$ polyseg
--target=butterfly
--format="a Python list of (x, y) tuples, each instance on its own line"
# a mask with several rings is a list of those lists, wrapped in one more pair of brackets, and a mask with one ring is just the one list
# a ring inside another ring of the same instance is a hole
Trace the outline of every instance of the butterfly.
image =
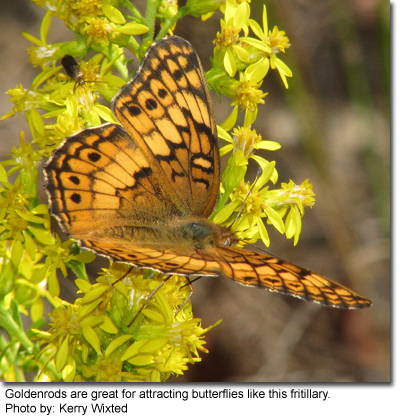
[(371, 306), (371, 302), (348, 288), (320, 275), (274, 256), (234, 247), (238, 240), (230, 229), (207, 220), (214, 209), (220, 189), (220, 164), (216, 125), (209, 90), (199, 58), (191, 45), (180, 37), (172, 36), (158, 41), (151, 46), (134, 78), (122, 88), (112, 101), (112, 109), (121, 125), (107, 123), (98, 127), (85, 129), (67, 138), (45, 165), (45, 174), (52, 213), (65, 231), (80, 242), (82, 246), (115, 261), (121, 261), (137, 267), (150, 268), (165, 274), (217, 276), (221, 274), (244, 285), (263, 288), (328, 306), (352, 309)]
[(84, 75), (81, 68), (73, 57), (69, 55), (65, 55), (61, 60), (61, 63), (68, 76), (81, 86), (83, 86), (85, 82), (84, 77)]

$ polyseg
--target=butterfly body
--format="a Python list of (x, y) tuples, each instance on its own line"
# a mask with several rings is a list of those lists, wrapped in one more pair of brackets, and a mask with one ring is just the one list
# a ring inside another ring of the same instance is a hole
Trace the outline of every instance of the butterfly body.
[(114, 98), (112, 108), (121, 125), (109, 124), (83, 130), (67, 138), (50, 159), (45, 169), (48, 193), (51, 203), (51, 210), (65, 231), (80, 241), (81, 245), (113, 260), (122, 261), (135, 266), (149, 268), (168, 274), (216, 276), (222, 274), (244, 285), (259, 287), (330, 306), (353, 309), (370, 306), (371, 302), (349, 289), (326, 278), (276, 257), (234, 247), (238, 240), (229, 228), (217, 225), (207, 219), (214, 209), (218, 197), (220, 184), (220, 167), (217, 133), (209, 91), (199, 58), (190, 44), (178, 37), (170, 37), (153, 44), (134, 78)]
[(172, 251), (176, 253), (186, 253), (190, 250), (201, 252), (206, 252), (211, 247), (219, 246), (229, 244), (237, 241), (232, 232), (227, 228), (212, 223), (205, 219), (197, 219), (173, 218), (168, 220), (167, 224), (162, 221), (150, 225), (138, 225), (136, 220), (136, 225), (129, 225), (125, 224), (107, 227), (102, 230), (93, 232), (82, 233), (78, 235), (82, 240), (96, 242), (106, 238), (111, 241), (115, 241), (123, 243), (128, 247), (130, 245), (151, 248), (161, 251)]

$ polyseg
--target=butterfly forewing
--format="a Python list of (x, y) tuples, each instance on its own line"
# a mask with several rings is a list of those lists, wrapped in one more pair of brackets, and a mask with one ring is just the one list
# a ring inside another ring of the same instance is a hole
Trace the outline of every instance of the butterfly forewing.
[(114, 112), (134, 141), (145, 154), (167, 195), (184, 214), (208, 216), (212, 212), (219, 190), (219, 156), (214, 117), (206, 80), (198, 57), (190, 44), (178, 37), (172, 37), (158, 42), (150, 49), (134, 79), (120, 91), (114, 102)]
[(371, 306), (371, 301), (343, 286), (325, 277), (276, 257), (262, 254), (248, 250), (223, 246), (216, 248), (215, 257), (220, 263), (222, 271), (226, 276), (244, 285), (263, 288), (271, 291), (293, 296), (301, 299), (318, 303), (328, 306), (349, 309), (356, 309)]
[(168, 208), (168, 201), (153, 174), (144, 154), (135, 145), (122, 127), (112, 124), (106, 124), (99, 127), (84, 130), (68, 138), (55, 153), (46, 166), (47, 188), (52, 204), (52, 211), (62, 224), (65, 230), (83, 240), (81, 233), (87, 234), (122, 223), (131, 224), (135, 221), (140, 224), (145, 222), (150, 223), (160, 219), (173, 211), (172, 207)]

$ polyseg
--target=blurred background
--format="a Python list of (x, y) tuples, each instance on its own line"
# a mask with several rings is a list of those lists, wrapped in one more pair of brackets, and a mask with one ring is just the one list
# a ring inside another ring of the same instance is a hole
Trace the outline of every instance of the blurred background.
[[(208, 354), (200, 354), (204, 362), (193, 365), (183, 377), (171, 378), (172, 381), (313, 382), (390, 382), (390, 112), (390, 2), (381, 0), (252, 0), (252, 18), (261, 21), (263, 3), (267, 5), (269, 28), (276, 26), (290, 38), (291, 48), (280, 58), (293, 70), (293, 78), (288, 79), (290, 90), (285, 90), (276, 70), (267, 76), (263, 90), (269, 92), (253, 127), (266, 139), (280, 142), (282, 147), (279, 151), (263, 154), (267, 160), (275, 160), (281, 183), (293, 179), (297, 184), (309, 178), (317, 195), (314, 209), (306, 209), (301, 237), (297, 246), (270, 228), (271, 243), (270, 252), (299, 265), (320, 273), (350, 287), (374, 302), (371, 308), (358, 311), (332, 309), (256, 289), (243, 287), (225, 278), (205, 278), (197, 282), (192, 300), (195, 316), (203, 319), (203, 328), (221, 319), (222, 323), (206, 335)], [(21, 83), (27, 88), (40, 70), (31, 68), (26, 51), (31, 44), (20, 34), (25, 31), (39, 38), (39, 28), (44, 12), (28, 0), (0, 1), (0, 116), (11, 110), (12, 106), (4, 92)], [(208, 21), (187, 17), (178, 23), (175, 33), (189, 40), (198, 52), (206, 71), (210, 68), (209, 61), (221, 14), (216, 12)], [(29, 141), (29, 129), (22, 114), (0, 123), (0, 156), (3, 161), (13, 144), (19, 144), (19, 131), (24, 130)], [(48, 42), (63, 42), (75, 36), (54, 18)], [(224, 97), (220, 104), (213, 93), (217, 123), (221, 123), (230, 112), (229, 101)], [(64, 280), (65, 295), (76, 289), (74, 283)], [(257, 167), (249, 167), (247, 179), (253, 181)], [(101, 267), (93, 265), (90, 272), (94, 277)], [(133, 1), (142, 11), (145, 1)]]

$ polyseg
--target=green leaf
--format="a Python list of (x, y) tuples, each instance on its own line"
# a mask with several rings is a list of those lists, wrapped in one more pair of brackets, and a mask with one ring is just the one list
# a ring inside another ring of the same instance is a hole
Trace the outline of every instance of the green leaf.
[(48, 267), (44, 265), (44, 266), (36, 270), (35, 271), (30, 281), (34, 284), (39, 284), (45, 277), (47, 273), (48, 269)]
[(265, 210), (269, 220), (272, 224), (281, 234), (285, 233), (285, 225), (282, 219), (279, 215), (275, 210), (268, 206), (267, 206)]
[(27, 211), (22, 211), (18, 209), (15, 209), (15, 213), (23, 219), (30, 222), (34, 223), (38, 223), (41, 224), (45, 223), (45, 219), (35, 216), (29, 212)]
[(140, 24), (132, 22), (115, 29), (114, 28), (114, 32), (118, 32), (123, 34), (132, 35), (140, 35), (148, 32), (150, 30), (147, 26)]
[(17, 267), (10, 262), (5, 255), (2, 262), (0, 266), (0, 301), (3, 301), (5, 296), (9, 294), (13, 289), (15, 285), (15, 279), (17, 275)]
[(37, 132), (40, 136), (44, 136), (45, 134), (45, 125), (43, 121), (42, 117), (34, 107), (29, 114), (30, 127), (34, 129), (33, 133)]
[(263, 31), (258, 23), (254, 20), (253, 19), (249, 19), (249, 24), (254, 33), (258, 38), (262, 39), (264, 38), (264, 34)]
[(23, 324), (20, 315), (19, 308), (19, 304), (17, 300), (12, 298), (10, 308), (10, 313), (13, 319), (20, 328), (23, 329)]
[(67, 99), (66, 104), (66, 108), (69, 115), (74, 118), (78, 116), (78, 109), (79, 111), (78, 103), (75, 97), (76, 96), (69, 96)]
[(60, 288), (56, 273), (57, 272), (53, 271), (49, 274), (48, 279), (48, 287), (50, 295), (54, 297), (57, 296), (59, 296), (60, 292)]
[(105, 121), (115, 123), (115, 118), (112, 112), (108, 107), (101, 105), (95, 105), (94, 108), (99, 116), (101, 118)]
[(74, 255), (74, 260), (87, 264), (93, 262), (96, 258), (96, 254), (91, 251), (82, 251), (81, 253), (75, 256)]
[(72, 356), (68, 356), (68, 362), (65, 366), (62, 371), (62, 377), (65, 383), (66, 382), (73, 382), (75, 377), (76, 371), (76, 364)]
[(44, 307), (42, 298), (38, 297), (32, 304), (30, 310), (31, 317), (33, 322), (35, 322), (42, 318), (43, 316), (44, 311)]
[(254, 83), (258, 83), (262, 80), (264, 79), (268, 72), (270, 66), (269, 64), (269, 60), (266, 58), (264, 58), (259, 61), (258, 62), (251, 65), (246, 69), (245, 73), (249, 78), (250, 81)]
[(102, 10), (104, 14), (108, 19), (114, 23), (118, 24), (122, 24), (126, 23), (126, 21), (124, 17), (120, 11), (114, 7), (108, 4), (104, 4), (102, 8)]
[(160, 337), (162, 338), (157, 338), (147, 341), (144, 345), (140, 347), (140, 353), (150, 353), (164, 346), (169, 340), (167, 337)]
[(118, 348), (127, 341), (134, 337), (133, 336), (132, 334), (125, 334), (113, 340), (108, 346), (105, 352), (105, 356), (108, 357), (112, 352)]
[(66, 263), (66, 266), (72, 270), (76, 275), (77, 277), (82, 278), (88, 280), (88, 279), (85, 266), (86, 265), (81, 262), (74, 260), (76, 259), (71, 259), (70, 261)]
[(1, 164), (0, 167), (0, 182), (3, 183), (3, 184), (8, 182), (8, 178), (7, 173), (3, 166)]
[(145, 366), (150, 364), (153, 363), (154, 359), (154, 356), (152, 355), (137, 355), (127, 360), (130, 364), (138, 366)]
[(102, 330), (110, 334), (116, 334), (120, 331), (118, 329), (113, 322), (108, 316), (104, 315), (103, 317), (103, 321), (99, 326)]
[(36, 256), (36, 245), (32, 238), (28, 233), (28, 232), (24, 230), (23, 232), (24, 240), (25, 238), (24, 245), (24, 246), (29, 255), (32, 260), (35, 260)]
[(79, 307), (79, 318), (81, 319), (83, 318), (96, 308), (102, 301), (101, 299), (97, 299), (97, 300)]
[(236, 62), (234, 57), (231, 51), (229, 50), (227, 50), (224, 56), (224, 67), (230, 77), (234, 77), (235, 74), (237, 70)]
[(120, 361), (124, 361), (131, 358), (139, 353), (139, 349), (148, 341), (144, 339), (143, 340), (139, 340), (134, 343), (130, 346), (128, 348), (123, 354), (120, 359)]
[(93, 347), (97, 354), (101, 355), (100, 340), (94, 329), (88, 326), (86, 326), (82, 328), (82, 330), (83, 334), (88, 343)]
[(103, 316), (101, 315), (97, 315), (99, 316), (88, 316), (81, 320), (80, 325), (83, 327), (87, 326), (92, 328), (98, 325), (103, 322)]
[(165, 321), (163, 317), (160, 313), (150, 309), (145, 308), (145, 309), (142, 310), (142, 314), (144, 315), (151, 320), (156, 322), (159, 323), (164, 323)]
[(82, 299), (82, 303), (86, 303), (91, 302), (97, 299), (103, 295), (110, 287), (109, 285), (99, 285), (95, 284), (89, 292), (85, 294), (85, 295)]
[(42, 21), (42, 23), (40, 29), (40, 35), (41, 41), (43, 45), (47, 45), (47, 43), (46, 39), (49, 32), (50, 26), (51, 25), (52, 13), (50, 10), (48, 10)]
[(241, 28), (245, 25), (246, 25), (250, 16), (250, 6), (247, 2), (244, 2), (240, 3), (236, 10), (233, 21), (233, 24), (235, 28)]
[(251, 62), (250, 61), (250, 59), (248, 51), (244, 48), (237, 45), (233, 45), (233, 48), (237, 54), (240, 61), (247, 63)]
[(35, 228), (31, 226), (26, 227), (33, 235), (38, 241), (45, 245), (55, 245), (55, 240), (51, 233), (43, 229)]
[(68, 340), (68, 336), (66, 336), (57, 352), (56, 359), (56, 368), (58, 372), (62, 372), (61, 371), (64, 367), (67, 361), (68, 357), (69, 345)]
[(92, 286), (90, 282), (86, 280), (79, 278), (75, 280), (76, 287), (80, 288), (78, 289), (84, 293), (88, 293)]
[(271, 47), (269, 46), (264, 42), (251, 37), (244, 37), (240, 40), (249, 44), (255, 48), (267, 53), (271, 54)]
[(266, 228), (262, 220), (262, 219), (257, 217), (257, 223), (258, 231), (263, 242), (267, 247), (270, 245), (270, 241), (268, 233)]
[(23, 254), (24, 248), (22, 244), (19, 240), (15, 240), (13, 245), (11, 255), (11, 259), (12, 263), (16, 266), (18, 266), (22, 258)]
[(105, 83), (110, 84), (114, 87), (119, 89), (125, 85), (126, 83), (126, 81), (119, 77), (115, 75), (111, 74), (107, 74), (107, 75), (102, 76), (102, 79)]

